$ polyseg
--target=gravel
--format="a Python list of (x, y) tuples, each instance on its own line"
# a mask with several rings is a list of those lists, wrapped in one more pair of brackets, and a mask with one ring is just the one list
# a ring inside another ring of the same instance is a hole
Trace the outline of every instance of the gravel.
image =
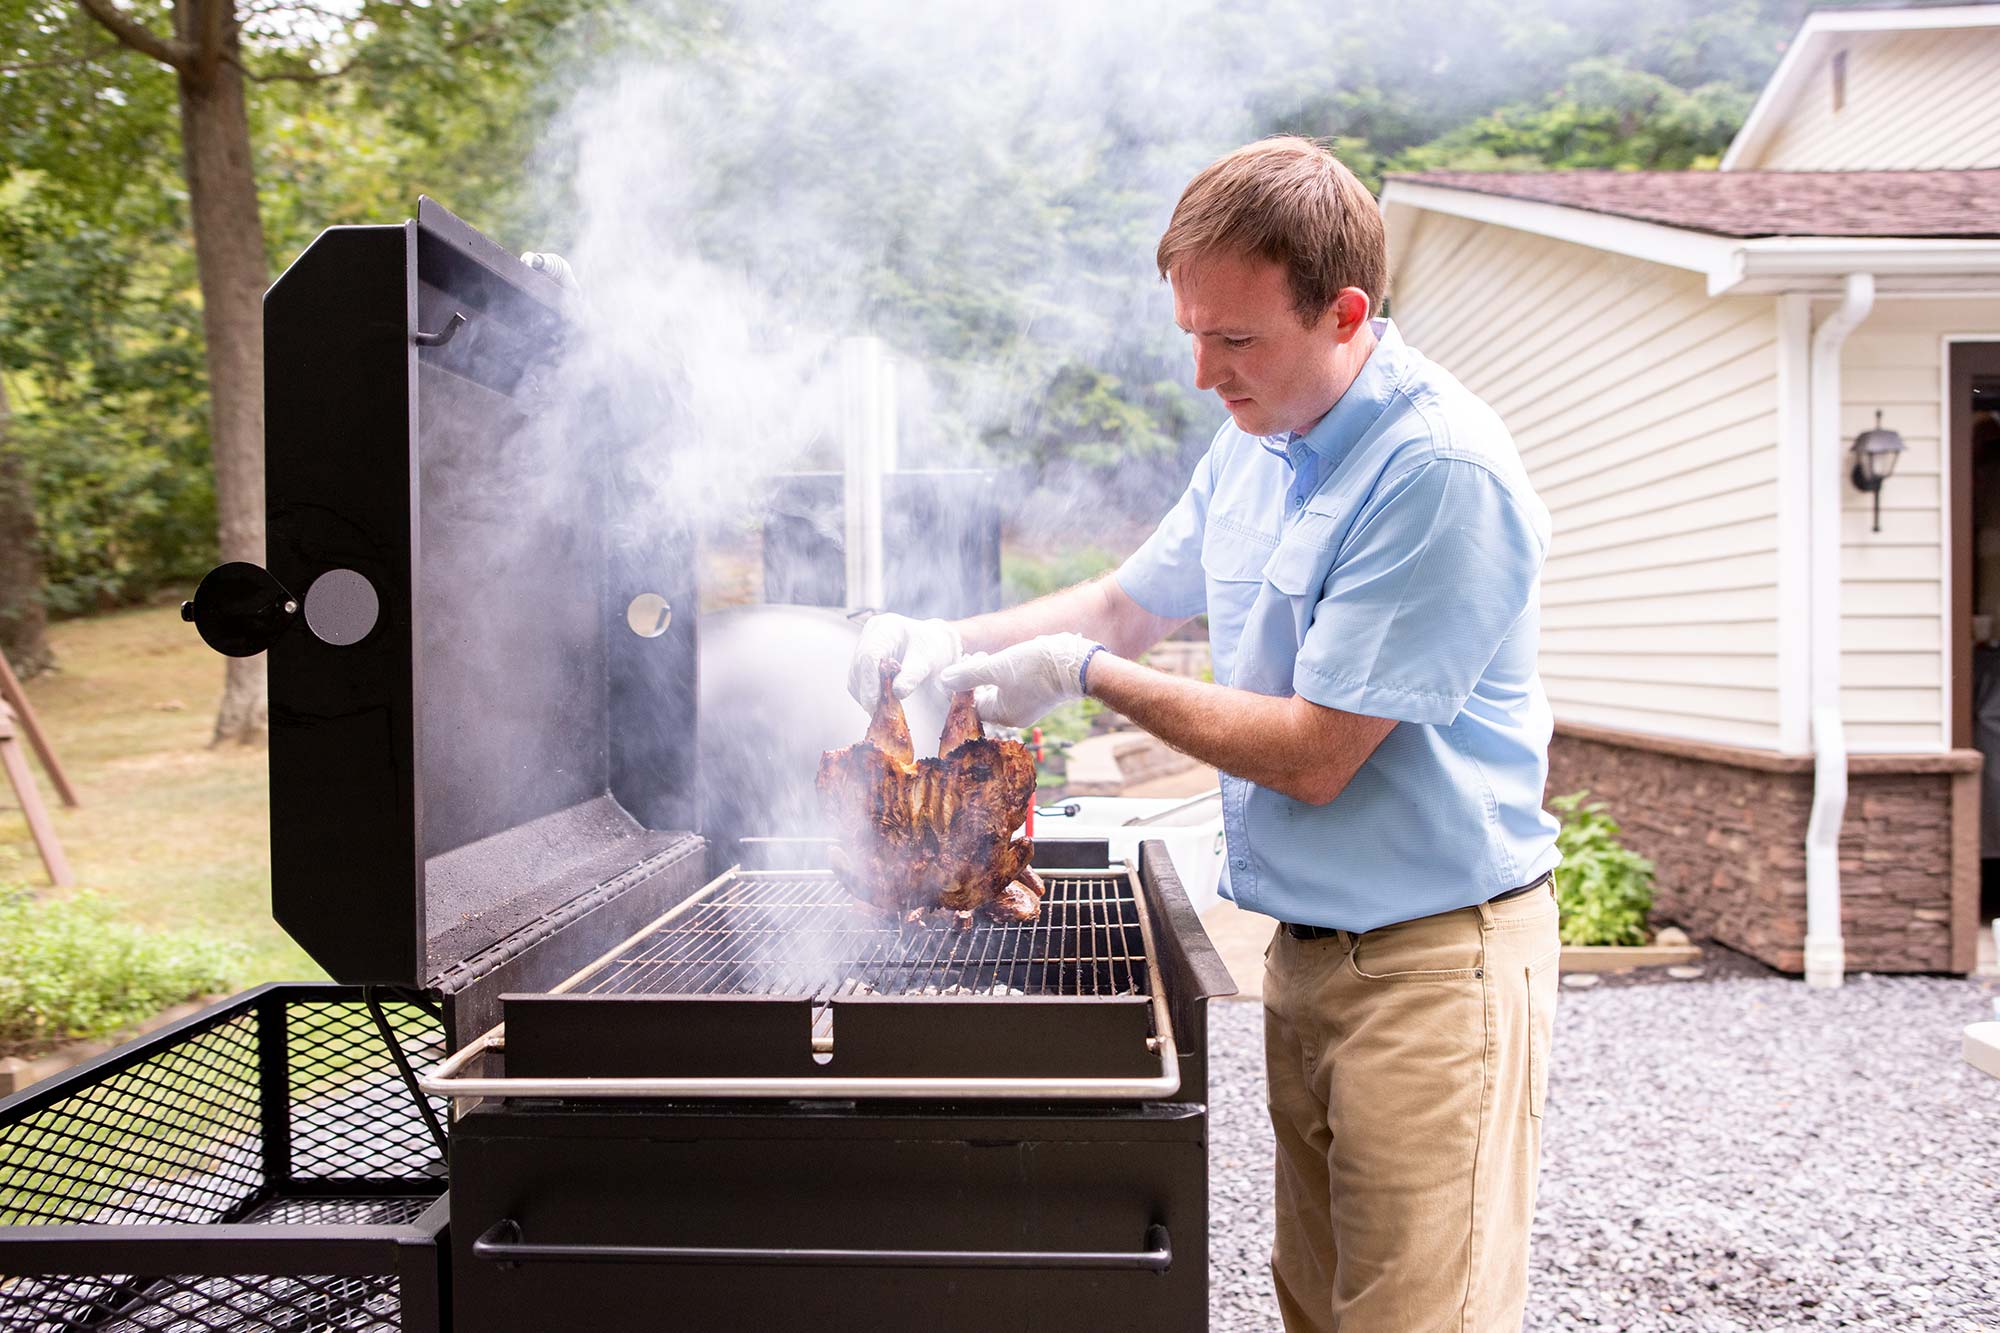
[[(1560, 1000), (1526, 1329), (1692, 1330), (1861, 1328), (2000, 1331), (2000, 1083), (1961, 1061), (1961, 1028), (1992, 1013), (1997, 981), (1861, 976), (1830, 992), (1785, 979), (1707, 980), (1564, 991)], [(1271, 1138), (1262, 1103), (1261, 1006), (1228, 1002), (1211, 1005), (1211, 1327), (1221, 1333), (1279, 1327), (1268, 1283)]]

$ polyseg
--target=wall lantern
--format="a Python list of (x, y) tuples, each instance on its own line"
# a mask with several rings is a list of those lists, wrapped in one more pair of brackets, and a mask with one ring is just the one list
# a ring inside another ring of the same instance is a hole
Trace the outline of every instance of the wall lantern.
[(1861, 433), (1855, 440), (1852, 447), (1854, 461), (1851, 478), (1857, 489), (1872, 495), (1874, 500), (1873, 531), (1880, 532), (1880, 499), (1883, 485), (1894, 471), (1898, 458), (1905, 450), (1904, 440), (1897, 432), (1881, 427), (1882, 412), (1877, 410), (1875, 427)]

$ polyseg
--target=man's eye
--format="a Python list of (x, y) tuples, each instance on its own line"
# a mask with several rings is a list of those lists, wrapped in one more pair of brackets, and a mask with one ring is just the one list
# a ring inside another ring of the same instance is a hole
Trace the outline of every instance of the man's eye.
[(1246, 337), (1239, 338), (1231, 337), (1224, 339), (1226, 345), (1233, 349), (1241, 349), (1250, 345), (1253, 339)]

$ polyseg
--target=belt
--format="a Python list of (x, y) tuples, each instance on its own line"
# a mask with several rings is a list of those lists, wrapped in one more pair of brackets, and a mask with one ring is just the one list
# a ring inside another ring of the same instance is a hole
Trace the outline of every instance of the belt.
[[(1339, 929), (1281, 921), (1280, 926), (1293, 938), (1308, 941), (1329, 938), (1341, 933)], [(1546, 872), (1541, 876), (1527, 884), (1503, 891), (1486, 900), (1487, 903), (1497, 903), (1516, 898), (1547, 886), (1552, 880), (1552, 872)]]

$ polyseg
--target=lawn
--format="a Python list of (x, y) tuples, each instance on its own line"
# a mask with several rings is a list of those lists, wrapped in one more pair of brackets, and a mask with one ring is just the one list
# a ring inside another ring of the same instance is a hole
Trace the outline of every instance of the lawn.
[[(30, 759), (80, 887), (98, 890), (128, 918), (143, 925), (190, 928), (240, 944), (247, 951), (240, 984), (325, 976), (271, 920), (266, 749), (259, 747), (208, 748), (225, 667), (170, 605), (121, 612), (53, 625), (49, 635), (60, 667), (26, 684), (27, 694), (83, 803), (80, 809), (63, 808), (36, 762)], [(0, 881), (45, 890), (47, 878), (11, 790), (0, 788)]]

